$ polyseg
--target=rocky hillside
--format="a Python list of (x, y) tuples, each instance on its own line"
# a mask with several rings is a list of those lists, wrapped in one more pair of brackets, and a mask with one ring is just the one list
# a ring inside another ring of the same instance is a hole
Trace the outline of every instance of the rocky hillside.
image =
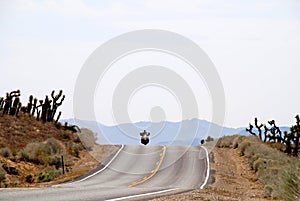
[[(91, 157), (81, 142), (79, 137), (80, 133), (76, 133), (63, 128), (59, 128), (52, 122), (45, 123), (38, 121), (32, 116), (22, 116), (20, 117), (5, 115), (0, 117), (0, 183), (1, 187), (41, 186), (53, 180), (57, 182), (71, 179), (79, 176), (98, 166), (100, 163)], [(62, 175), (62, 161), (61, 157), (63, 157), (66, 174)]]
[[(7, 93), (5, 98), (0, 98), (0, 187), (13, 187), (36, 186), (41, 186), (62, 182), (73, 179), (86, 173), (99, 166), (99, 160), (95, 160), (88, 152), (93, 150), (96, 138), (92, 132), (86, 129), (80, 130), (76, 125), (62, 124), (58, 122), (61, 115), (59, 109), (65, 98), (61, 89), (57, 94), (53, 91), (50, 95), (41, 100), (30, 96), (27, 103), (23, 104), (20, 101), (21, 92), (17, 90)], [(102, 153), (111, 153), (110, 147), (98, 148), (99, 155), (105, 158)]]

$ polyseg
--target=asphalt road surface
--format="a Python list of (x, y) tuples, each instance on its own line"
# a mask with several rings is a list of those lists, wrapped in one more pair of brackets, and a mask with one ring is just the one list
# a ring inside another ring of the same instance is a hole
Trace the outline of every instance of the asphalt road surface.
[(0, 201), (15, 201), (19, 200), (32, 201), (87, 201), (114, 200), (140, 200), (154, 198), (160, 196), (182, 192), (192, 189), (196, 189), (203, 188), (207, 181), (209, 165), (207, 157), (208, 154), (206, 149), (202, 147), (172, 146), (147, 146), (127, 145), (122, 147), (105, 167), (97, 172), (77, 181), (40, 189), (0, 189)]

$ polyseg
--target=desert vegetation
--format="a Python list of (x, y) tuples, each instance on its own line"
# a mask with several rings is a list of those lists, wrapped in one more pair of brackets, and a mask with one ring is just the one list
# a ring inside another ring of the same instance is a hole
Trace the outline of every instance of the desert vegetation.
[[(57, 112), (62, 104), (65, 98), (61, 89), (56, 95), (54, 89), (50, 96), (45, 96), (44, 100), (39, 100), (31, 95), (28, 99), (28, 102), (24, 107), (20, 101), (21, 91), (17, 90), (7, 93), (5, 98), (0, 98), (0, 185), (4, 187), (29, 186), (37, 183), (48, 182), (62, 175), (64, 169), (66, 174), (72, 174), (72, 169), (74, 165), (80, 158), (82, 154), (87, 153), (85, 145), (90, 149), (95, 143), (95, 137), (92, 132), (85, 129), (84, 133), (80, 133), (81, 130), (75, 125), (70, 125), (66, 123), (63, 125), (58, 121), (61, 115), (61, 111)], [(80, 137), (86, 139), (84, 144), (81, 142)]]
[[(252, 135), (256, 136), (261, 140), (264, 142), (268, 142), (270, 145), (272, 142), (272, 146), (275, 146), (280, 147), (280, 150), (283, 151), (289, 155), (298, 156), (298, 154), (300, 147), (299, 140), (300, 142), (300, 120), (299, 115), (296, 115), (295, 120), (296, 118), (296, 123), (290, 127), (290, 132), (284, 131), (284, 134), (280, 129), (277, 125), (276, 126), (275, 120), (268, 121), (269, 127), (265, 124), (258, 123), (258, 119), (256, 118), (255, 117), (254, 122), (255, 127), (250, 123), (249, 122), (249, 127), (245, 130), (250, 133)], [(256, 129), (257, 133), (253, 130)]]
[(299, 158), (290, 156), (280, 151), (280, 147), (273, 146), (269, 143), (264, 143), (259, 137), (255, 136), (243, 136), (236, 135), (232, 136), (226, 136), (219, 139), (216, 146), (220, 148), (226, 148), (237, 149), (241, 157), (245, 157), (247, 160), (252, 170), (252, 171), (256, 173), (257, 179), (260, 182), (264, 185), (264, 195), (266, 198), (283, 199), (288, 201), (292, 201), (296, 200), (300, 198), (300, 162)]

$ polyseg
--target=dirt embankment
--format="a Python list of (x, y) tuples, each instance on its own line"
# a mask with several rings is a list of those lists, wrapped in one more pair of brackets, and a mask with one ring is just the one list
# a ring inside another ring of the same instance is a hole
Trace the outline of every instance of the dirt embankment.
[[(0, 115), (0, 187), (40, 187), (68, 181), (87, 173), (96, 168), (101, 166), (103, 161), (117, 150), (120, 146), (104, 145), (95, 145), (95, 138), (93, 132), (83, 128), (81, 133), (75, 133), (58, 126), (53, 122), (42, 123), (30, 115), (25, 114), (19, 117), (7, 115)], [(62, 155), (66, 174), (62, 174)]]

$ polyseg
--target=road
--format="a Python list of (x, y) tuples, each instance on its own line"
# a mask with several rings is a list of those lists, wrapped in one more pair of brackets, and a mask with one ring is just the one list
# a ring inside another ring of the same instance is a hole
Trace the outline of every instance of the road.
[(164, 195), (178, 193), (197, 188), (202, 188), (207, 183), (209, 165), (205, 148), (198, 147), (176, 146), (148, 146), (128, 145), (121, 148), (107, 165), (102, 169), (94, 174), (77, 181), (53, 186), (48, 188), (24, 190), (16, 189), (0, 189), (0, 200), (11, 201), (23, 200), (30, 201), (79, 201), (122, 200), (135, 200), (148, 199)]

